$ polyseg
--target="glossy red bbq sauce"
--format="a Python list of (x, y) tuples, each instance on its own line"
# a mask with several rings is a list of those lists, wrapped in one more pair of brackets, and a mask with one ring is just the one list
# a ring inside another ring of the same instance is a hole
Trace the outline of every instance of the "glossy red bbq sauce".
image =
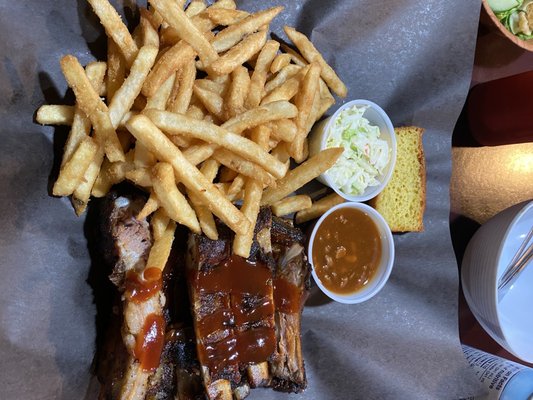
[(285, 279), (278, 277), (274, 279), (274, 297), (276, 309), (280, 312), (288, 314), (293, 313), (298, 313), (301, 311), (303, 292), (300, 288), (292, 284)]
[(125, 286), (125, 294), (127, 299), (134, 302), (139, 303), (147, 300), (157, 293), (162, 287), (162, 274), (160, 269), (154, 267), (150, 267), (145, 269), (142, 275), (132, 270), (131, 270), (126, 273)]
[[(239, 256), (231, 256), (222, 264), (208, 271), (199, 273), (195, 278), (194, 284), (197, 292), (202, 296), (210, 294), (217, 294), (219, 305), (214, 313), (208, 315), (195, 322), (201, 341), (198, 346), (198, 351), (200, 362), (208, 367), (213, 374), (230, 364), (244, 365), (266, 361), (275, 350), (276, 344), (275, 332), (273, 328), (267, 327), (260, 327), (250, 328), (251, 324), (265, 319), (272, 318), (274, 314), (272, 274), (269, 268), (260, 262), (252, 263)], [(223, 338), (219, 340), (212, 340), (214, 332)]]
[(161, 353), (164, 343), (166, 322), (161, 315), (151, 314), (146, 318), (142, 329), (136, 339), (136, 344), (134, 350), (134, 356), (139, 362), (144, 371), (153, 371), (159, 366)]

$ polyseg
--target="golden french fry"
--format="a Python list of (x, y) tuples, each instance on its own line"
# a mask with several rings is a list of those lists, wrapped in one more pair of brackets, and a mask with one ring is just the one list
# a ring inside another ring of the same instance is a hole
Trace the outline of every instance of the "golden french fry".
[(243, 113), (245, 110), (244, 103), (246, 98), (247, 98), (250, 85), (250, 77), (247, 68), (241, 65), (234, 69), (231, 74), (231, 84), (225, 98), (224, 107), (224, 115), (226, 119), (232, 118), (239, 114)]
[(297, 127), (297, 134), (291, 144), (290, 153), (294, 160), (298, 163), (302, 162), (305, 159), (304, 144), (305, 139), (308, 133), (307, 129), (308, 121), (310, 118), (314, 100), (316, 96), (319, 96), (319, 83), (321, 66), (316, 62), (312, 62), (309, 69), (302, 82), (302, 86), (295, 99), (295, 104), (298, 108), (298, 114), (295, 118), (295, 122)]
[(216, 82), (216, 81), (208, 79), (196, 79), (194, 85), (205, 90), (212, 92), (218, 95), (219, 96), (224, 97), (226, 90), (227, 89), (225, 84)]
[(106, 155), (110, 161), (124, 161), (124, 153), (121, 147), (110, 119), (108, 109), (92, 86), (85, 72), (75, 56), (68, 55), (61, 58), (61, 68), (69, 85), (73, 90), (80, 108), (91, 120), (95, 130), (95, 136), (98, 142), (103, 144)]
[(184, 42), (179, 42), (166, 51), (157, 61), (144, 82), (142, 89), (142, 94), (147, 97), (153, 96), (162, 84), (181, 67), (191, 60), (194, 59), (195, 55), (193, 48)]
[(269, 122), (267, 126), (272, 130), (271, 135), (273, 139), (280, 141), (284, 141), (290, 143), (295, 137), (297, 133), (297, 129), (296, 125), (292, 120), (288, 119), (280, 119), (278, 120)]
[(234, 133), (238, 134), (253, 127), (277, 120), (296, 117), (298, 110), (294, 105), (286, 101), (278, 101), (263, 106), (263, 105), (238, 115), (222, 124), (221, 127)]
[(172, 0), (149, 0), (149, 2), (163, 17), (168, 24), (177, 31), (179, 36), (193, 48), (198, 54), (203, 64), (207, 66), (213, 63), (218, 58), (218, 54), (213, 47), (201, 32), (187, 16), (183, 10)]
[(98, 145), (91, 137), (86, 137), (81, 140), (78, 147), (70, 159), (61, 167), (59, 175), (53, 187), (53, 194), (56, 196), (66, 196), (72, 194), (83, 178), (86, 171), (98, 150)]
[(345, 200), (340, 196), (336, 193), (333, 193), (313, 203), (311, 207), (297, 212), (295, 219), (298, 224), (302, 223), (318, 218), (328, 210), (334, 206), (343, 203)]
[(125, 173), (125, 179), (126, 179), (132, 182), (136, 185), (142, 187), (147, 188), (152, 186), (151, 171), (147, 168), (137, 168), (130, 170)]
[(74, 191), (72, 199), (76, 213), (79, 217), (85, 210), (89, 201), (92, 189), (100, 171), (104, 158), (104, 152), (101, 146), (99, 146), (98, 150), (86, 171), (81, 181)]
[(186, 10), (185, 9), (185, 14), (190, 18), (191, 18), (198, 14), (207, 8), (207, 6), (204, 0), (191, 0)]
[(270, 66), (270, 72), (274, 74), (278, 73), (280, 70), (290, 64), (291, 60), (290, 54), (286, 54), (282, 53), (284, 54), (279, 54), (275, 57)]
[(249, 220), (210, 183), (199, 170), (190, 163), (176, 146), (144, 115), (139, 115), (131, 118), (126, 124), (129, 131), (154, 154), (161, 160), (169, 163), (173, 166), (177, 179), (200, 198), (210, 209), (213, 213), (217, 216), (231, 229), (235, 232), (240, 233), (244, 232), (249, 228), (250, 224)]
[(148, 168), (154, 166), (157, 160), (153, 154), (149, 152), (147, 148), (141, 143), (136, 143), (134, 151), (134, 157), (133, 161), (136, 168)]
[(170, 103), (168, 107), (171, 112), (185, 114), (188, 110), (193, 92), (193, 87), (196, 76), (196, 69), (194, 60), (190, 60), (185, 63), (177, 73), (174, 92), (171, 96)]
[(172, 245), (174, 238), (174, 234), (176, 229), (176, 225), (174, 221), (170, 221), (167, 226), (163, 234), (155, 240), (151, 247), (150, 251), (146, 265), (147, 268), (157, 268), (162, 271), (165, 267), (169, 257), (171, 251)]
[(267, 31), (263, 30), (252, 34), (243, 39), (242, 41), (233, 47), (211, 64), (210, 68), (215, 74), (222, 75), (231, 73), (233, 70), (247, 61), (254, 55), (259, 52), (266, 42)]
[[(70, 158), (82, 139), (90, 135), (91, 124), (85, 113), (81, 110), (79, 106), (75, 106), (75, 111), (70, 132), (64, 147), (62, 165), (64, 165)], [(86, 67), (86, 71), (87, 77), (92, 86), (95, 90), (103, 81), (106, 70), (100, 67), (97, 62), (91, 62)]]
[(193, 92), (196, 96), (202, 103), (207, 110), (212, 114), (221, 120), (223, 117), (222, 110), (223, 104), (223, 100), (221, 96), (216, 93), (210, 91), (202, 88), (194, 84)]
[(106, 33), (117, 45), (121, 51), (128, 65), (132, 64), (138, 52), (138, 48), (124, 23), (114, 7), (110, 4), (108, 0), (88, 0), (88, 1), (96, 15), (99, 17), (101, 23), (105, 29)]
[(288, 101), (292, 99), (298, 92), (301, 84), (301, 80), (296, 77), (292, 77), (276, 88), (274, 89), (267, 95), (262, 99), (261, 104), (264, 105), (271, 103), (275, 101), (279, 101), (283, 100)]
[(269, 72), (270, 66), (279, 48), (279, 42), (272, 40), (268, 40), (258, 55), (254, 71), (251, 77), (250, 85), (247, 100), (246, 98), (245, 104), (246, 108), (250, 109), (259, 106), (260, 103), (263, 96), (264, 88), (268, 72)]
[(282, 179), (277, 182), (277, 187), (265, 190), (261, 201), (261, 205), (270, 205), (292, 193), (333, 166), (343, 152), (343, 148), (328, 148), (318, 153), (294, 169), (289, 171)]
[(95, 197), (101, 197), (105, 196), (113, 185), (119, 183), (124, 180), (127, 173), (134, 168), (133, 161), (133, 151), (129, 151), (125, 156), (125, 161), (111, 162), (107, 159), (104, 160), (101, 166), (100, 171), (91, 191), (91, 195)]
[(156, 195), (154, 191), (151, 191), (150, 195), (148, 199), (141, 210), (136, 217), (137, 220), (141, 220), (145, 219), (150, 215), (156, 211), (160, 206), (159, 202)]
[(229, 196), (233, 196), (240, 192), (243, 189), (245, 181), (245, 177), (241, 175), (237, 175), (234, 179), (229, 188), (228, 187), (227, 195)]
[(140, 93), (144, 82), (149, 73), (151, 68), (154, 63), (158, 53), (158, 48), (153, 46), (143, 46), (139, 50), (131, 68), (130, 73), (120, 88), (116, 90), (114, 95), (109, 104), (109, 116), (114, 128), (116, 129), (126, 113), (130, 110), (135, 100)]
[(237, 8), (236, 4), (234, 0), (217, 0), (208, 8), (210, 8), (214, 9), (219, 8), (234, 10)]
[(165, 232), (168, 225), (169, 225), (170, 219), (163, 208), (158, 208), (153, 214), (150, 220), (150, 225), (152, 229), (152, 233), (155, 241), (162, 237)]
[(72, 125), (73, 120), (75, 111), (75, 107), (66, 105), (42, 105), (37, 111), (36, 118), (36, 122), (42, 125)]
[[(196, 211), (202, 232), (209, 238), (213, 240), (218, 240), (218, 233), (215, 221), (213, 215), (207, 206), (202, 203), (201, 199), (200, 199), (190, 191), (188, 191), (189, 198), (195, 211)], [(211, 183), (213, 181), (218, 171), (219, 165), (215, 160), (208, 160), (202, 164), (200, 171)]]
[(126, 73), (126, 62), (120, 50), (112, 38), (108, 38), (107, 43), (108, 47), (107, 52), (107, 67), (106, 84), (107, 102), (110, 103), (115, 93), (122, 85), (124, 81)]
[(240, 10), (236, 10), (224, 8), (217, 8), (209, 7), (206, 12), (208, 17), (214, 24), (222, 26), (227, 26), (235, 24), (242, 21), (242, 20), (250, 15), (248, 12)]
[(153, 95), (147, 99), (147, 103), (145, 109), (154, 109), (165, 110), (171, 94), (176, 76), (176, 74), (171, 74), (168, 78), (158, 89)]
[(152, 179), (153, 189), (158, 199), (159, 204), (163, 207), (170, 218), (179, 223), (188, 227), (193, 233), (200, 233), (200, 227), (194, 211), (182, 193), (178, 190), (174, 176), (174, 172), (170, 163), (161, 162), (152, 167)]
[(220, 163), (244, 176), (251, 177), (267, 186), (275, 186), (276, 184), (275, 178), (256, 164), (246, 159), (236, 155), (225, 149), (219, 147), (211, 157)]
[(271, 143), (269, 143), (269, 147), (273, 149), (271, 152), (272, 155), (282, 162), (288, 164), (290, 163), (290, 157), (289, 153), (288, 148), (291, 144), (286, 142), (280, 142), (282, 143), (278, 143), (274, 146), (273, 147)]
[(264, 26), (269, 24), (275, 16), (279, 14), (283, 9), (283, 7), (274, 7), (248, 16), (237, 24), (229, 26), (218, 33), (212, 43), (215, 50), (220, 53), (228, 50), (241, 41), (244, 37), (257, 31)]
[(281, 42), (280, 46), (283, 52), (284, 52), (290, 56), (291, 62), (298, 66), (303, 67), (304, 67), (309, 64), (308, 63), (302, 55), (289, 46)]
[(142, 37), (142, 46), (153, 46), (159, 49), (159, 36), (157, 31), (158, 27), (154, 27), (153, 16), (146, 8), (142, 7), (139, 9), (140, 13), (140, 21), (139, 26), (141, 27)]
[(196, 138), (210, 143), (214, 143), (227, 149), (234, 153), (252, 161), (274, 176), (280, 178), (286, 174), (286, 167), (276, 159), (252, 141), (216, 125), (203, 121), (199, 121), (191, 119), (186, 116), (163, 111), (153, 110), (147, 110), (145, 113), (155, 124), (158, 128), (170, 134), (180, 134), (189, 135)]
[(302, 70), (302, 67), (293, 64), (289, 64), (283, 68), (271, 79), (265, 83), (265, 91), (267, 94), (275, 89), (297, 74)]
[(312, 202), (311, 198), (307, 195), (297, 195), (293, 196), (287, 197), (272, 204), (272, 210), (275, 216), (283, 216), (287, 215), (303, 210), (310, 208), (312, 206)]
[(183, 154), (186, 159), (193, 165), (197, 165), (208, 159), (213, 155), (214, 151), (218, 146), (214, 144), (199, 144), (197, 145), (193, 145), (188, 148), (184, 150)]
[[(251, 228), (243, 234), (236, 234), (233, 243), (233, 252), (241, 257), (248, 258), (252, 244), (255, 226), (260, 207), (260, 202), (263, 188), (262, 183), (252, 178), (247, 177), (245, 181), (244, 186), (244, 196), (243, 203), (241, 210), (246, 217), (251, 221)], [(268, 145), (270, 130), (263, 126), (259, 126), (254, 128), (251, 134), (251, 138), (262, 148), (266, 150)]]
[(330, 88), (340, 97), (346, 97), (347, 93), (347, 89), (344, 83), (340, 79), (332, 68), (329, 66), (320, 53), (308, 38), (303, 34), (291, 27), (285, 26), (284, 30), (288, 37), (293, 42), (304, 57), (309, 63), (315, 61), (319, 63), (321, 70), (321, 76)]
[(148, 9), (144, 7), (139, 7), (141, 17), (148, 21), (152, 25), (153, 29), (157, 32), (163, 21), (162, 17), (154, 10), (152, 9), (148, 10)]

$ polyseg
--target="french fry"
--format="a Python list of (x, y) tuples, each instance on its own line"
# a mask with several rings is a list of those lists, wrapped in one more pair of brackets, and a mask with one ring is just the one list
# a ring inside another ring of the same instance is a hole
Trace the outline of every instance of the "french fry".
[(184, 157), (193, 165), (197, 165), (208, 159), (213, 155), (215, 150), (218, 146), (214, 144), (201, 144), (197, 145), (193, 145), (186, 149), (183, 153)]
[(282, 162), (287, 163), (291, 162), (290, 161), (290, 156), (288, 150), (289, 145), (290, 147), (290, 143), (284, 142), (274, 145), (276, 146), (271, 146), (269, 142), (269, 147), (273, 149), (271, 152), (272, 155)]
[(79, 216), (84, 212), (88, 204), (93, 186), (99, 174), (104, 157), (104, 153), (103, 149), (100, 145), (95, 155), (79, 184), (74, 191), (72, 199), (76, 214)]
[(158, 208), (153, 214), (150, 221), (150, 225), (152, 229), (152, 233), (155, 241), (160, 239), (163, 235), (168, 225), (169, 225), (170, 219), (163, 208)]
[(125, 156), (125, 161), (111, 162), (107, 159), (104, 160), (101, 166), (100, 171), (91, 191), (91, 195), (94, 197), (101, 197), (105, 196), (113, 185), (119, 183), (125, 179), (127, 173), (134, 168), (133, 161), (133, 151), (129, 151)]
[(232, 182), (229, 188), (228, 187), (227, 195), (230, 196), (234, 196), (240, 192), (241, 192), (244, 186), (245, 181), (245, 177), (241, 175), (237, 175)]
[(132, 182), (136, 185), (145, 188), (152, 187), (152, 183), (151, 174), (149, 168), (137, 168), (130, 170), (125, 173), (125, 179), (126, 179)]
[(155, 31), (157, 32), (163, 21), (163, 19), (156, 11), (152, 9), (148, 9), (144, 7), (140, 7), (140, 12), (141, 16), (147, 20), (149, 22), (150, 22)]
[(107, 43), (107, 68), (106, 82), (107, 101), (109, 105), (114, 96), (115, 92), (121, 87), (124, 81), (126, 73), (126, 62), (119, 48), (113, 40), (112, 38), (108, 38)]
[(238, 115), (222, 124), (221, 127), (234, 133), (238, 134), (246, 130), (272, 121), (296, 117), (298, 110), (294, 105), (286, 101), (279, 101), (255, 108)]
[(198, 14), (207, 8), (207, 6), (204, 0), (191, 0), (186, 10), (185, 9), (185, 14), (190, 18), (191, 18)]
[(282, 53), (277, 55), (272, 62), (270, 66), (270, 71), (273, 75), (277, 73), (283, 68), (290, 64), (291, 60), (291, 58), (289, 54)]
[(167, 226), (163, 234), (156, 239), (154, 241), (150, 250), (147, 262), (146, 263), (146, 268), (157, 268), (162, 271), (165, 267), (169, 257), (171, 251), (172, 245), (174, 239), (174, 235), (176, 228), (176, 224), (174, 221), (170, 221)]
[(266, 38), (267, 32), (264, 30), (252, 34), (243, 39), (242, 41), (233, 47), (211, 64), (210, 68), (215, 74), (222, 75), (231, 73), (233, 70), (247, 61), (253, 56), (260, 51), (266, 42)]
[(315, 97), (319, 95), (319, 82), (321, 66), (316, 62), (312, 62), (310, 67), (303, 80), (301, 89), (295, 98), (295, 104), (298, 108), (298, 114), (295, 119), (295, 121), (297, 128), (297, 134), (291, 144), (290, 153), (294, 160), (298, 163), (302, 162), (305, 158), (304, 143), (307, 133), (308, 120), (310, 117)]
[(148, 199), (141, 210), (137, 215), (136, 218), (137, 220), (141, 220), (145, 219), (150, 215), (156, 211), (160, 206), (159, 202), (156, 195), (154, 191), (152, 190)]
[(218, 148), (211, 157), (221, 164), (235, 171), (244, 176), (251, 177), (267, 186), (275, 186), (276, 184), (275, 178), (256, 164), (246, 159), (236, 155), (224, 149)]
[(268, 80), (265, 84), (265, 92), (268, 94), (273, 90), (280, 86), (295, 75), (299, 73), (302, 69), (302, 67), (293, 64), (289, 64), (280, 70), (272, 79)]
[(141, 143), (136, 143), (134, 151), (134, 157), (133, 161), (136, 168), (148, 168), (154, 166), (156, 162), (156, 159), (154, 155), (148, 151), (148, 149)]
[(175, 83), (175, 88), (174, 92), (171, 96), (169, 107), (168, 107), (171, 112), (182, 114), (186, 113), (189, 107), (193, 91), (193, 87), (196, 76), (196, 69), (194, 60), (190, 60), (185, 63), (177, 73), (177, 77)]
[(219, 8), (234, 10), (237, 8), (236, 4), (234, 0), (217, 0), (208, 8), (210, 8), (214, 9)]
[(284, 141), (289, 143), (293, 141), (297, 133), (297, 129), (296, 125), (292, 120), (288, 119), (280, 119), (273, 121), (269, 122), (267, 126), (271, 129), (271, 134), (272, 138), (280, 141)]
[(296, 77), (292, 77), (276, 88), (272, 90), (269, 94), (264, 97), (261, 102), (261, 105), (265, 105), (273, 102), (282, 100), (289, 101), (297, 94), (300, 87), (301, 80)]
[(140, 93), (144, 82), (149, 73), (158, 53), (158, 48), (153, 46), (143, 46), (139, 50), (131, 68), (130, 73), (120, 88), (118, 88), (109, 104), (109, 115), (112, 125), (116, 129), (126, 113), (130, 110), (135, 100)]
[(233, 47), (243, 39), (247, 35), (254, 33), (264, 26), (269, 24), (275, 16), (279, 14), (283, 9), (283, 7), (274, 7), (248, 16), (237, 24), (229, 26), (218, 33), (212, 43), (215, 50), (219, 53), (226, 51)]
[(279, 42), (269, 39), (259, 53), (253, 73), (251, 77), (250, 86), (248, 93), (248, 96), (245, 102), (245, 108), (250, 109), (259, 106), (260, 103), (263, 96), (265, 82), (266, 82), (267, 75), (270, 69), (270, 65), (276, 54), (279, 48)]
[(216, 82), (216, 81), (208, 79), (196, 79), (194, 85), (205, 90), (210, 91), (218, 95), (219, 96), (224, 97), (227, 88), (225, 84)]
[(124, 161), (124, 153), (121, 147), (110, 119), (108, 109), (92, 86), (77, 58), (71, 55), (67, 55), (61, 59), (61, 67), (68, 83), (75, 93), (78, 105), (83, 112), (90, 118), (94, 128), (97, 141), (103, 144), (106, 155), (110, 161)]
[[(82, 139), (86, 137), (90, 134), (91, 124), (85, 113), (81, 110), (79, 106), (75, 106), (75, 111), (70, 132), (64, 147), (62, 165), (64, 165), (70, 158)], [(92, 86), (95, 90), (102, 83), (105, 74), (105, 70), (98, 66), (98, 63), (94, 62), (88, 64), (86, 67), (86, 71), (87, 77)]]
[(162, 84), (181, 67), (194, 58), (195, 54), (193, 48), (184, 42), (179, 42), (166, 51), (157, 61), (145, 80), (142, 89), (142, 94), (147, 97), (153, 96)]
[(172, 0), (149, 0), (149, 2), (165, 20), (169, 25), (177, 31), (179, 36), (193, 48), (198, 54), (204, 65), (208, 66), (218, 59), (218, 55), (213, 47), (201, 32), (187, 16), (183, 10)]
[(142, 38), (143, 46), (151, 46), (159, 48), (159, 36), (157, 30), (159, 28), (154, 26), (153, 18), (153, 14), (146, 9), (142, 7), (140, 9), (140, 25), (142, 33)]
[(223, 118), (222, 109), (223, 104), (223, 100), (221, 96), (216, 93), (210, 91), (200, 87), (195, 84), (193, 88), (193, 92), (196, 96), (202, 103), (208, 111), (219, 119)]
[(245, 111), (244, 102), (248, 95), (250, 84), (250, 77), (247, 68), (243, 66), (239, 66), (233, 70), (231, 74), (231, 84), (225, 98), (224, 111), (225, 120), (231, 118)]
[(145, 109), (152, 109), (165, 110), (168, 101), (172, 91), (176, 77), (176, 74), (171, 74), (168, 78), (158, 89), (155, 94), (147, 99), (147, 103)]
[(277, 187), (265, 190), (261, 201), (261, 205), (270, 205), (292, 193), (333, 166), (342, 153), (344, 148), (328, 148), (318, 153), (294, 169), (289, 171), (282, 179), (277, 182)]
[(67, 196), (73, 193), (76, 187), (81, 181), (86, 171), (98, 150), (98, 145), (91, 137), (85, 137), (79, 144), (69, 161), (68, 161), (61, 167), (59, 175), (53, 187), (53, 195), (58, 196)]
[[(201, 200), (195, 195), (189, 191), (188, 191), (190, 202), (191, 200), (192, 205), (196, 212), (200, 225), (202, 231), (206, 236), (212, 240), (218, 240), (218, 233), (215, 221), (213, 215), (207, 206), (203, 204)], [(219, 166), (218, 162), (214, 160), (207, 160), (202, 165), (200, 171), (205, 176), (208, 181), (212, 182), (216, 176)]]
[(291, 27), (285, 26), (284, 31), (289, 38), (296, 46), (306, 60), (310, 63), (314, 61), (319, 63), (321, 70), (321, 76), (330, 88), (340, 97), (346, 97), (347, 93), (347, 89), (344, 83), (340, 79), (332, 68), (329, 66), (320, 53), (308, 38), (303, 34)]
[(345, 200), (340, 196), (336, 193), (331, 193), (330, 195), (326, 196), (319, 200), (313, 203), (311, 207), (297, 212), (295, 217), (296, 223), (300, 224), (314, 219), (318, 218), (331, 208), (336, 205), (343, 203)]
[(289, 46), (281, 42), (280, 46), (283, 52), (284, 52), (290, 56), (291, 62), (298, 66), (303, 67), (304, 67), (309, 64), (308, 63), (302, 55)]
[(36, 119), (37, 123), (44, 125), (72, 125), (73, 120), (75, 111), (75, 107), (66, 105), (43, 105), (37, 110)]
[(170, 134), (185, 134), (210, 143), (214, 143), (227, 149), (234, 153), (243, 157), (255, 163), (277, 178), (281, 178), (286, 172), (285, 166), (267, 152), (250, 140), (229, 131), (216, 125), (202, 121), (196, 121), (185, 116), (157, 110), (147, 110), (145, 113), (158, 128)]
[[(233, 253), (245, 258), (249, 257), (250, 250), (252, 245), (255, 225), (260, 208), (260, 202), (263, 188), (261, 182), (249, 177), (245, 179), (244, 190), (244, 196), (243, 203), (241, 210), (246, 217), (251, 221), (251, 226), (249, 230), (243, 234), (236, 234), (233, 243)], [(251, 138), (263, 149), (267, 149), (269, 139), (270, 131), (269, 129), (263, 126), (258, 126), (252, 130)]]
[(176, 146), (144, 115), (139, 115), (131, 118), (126, 124), (130, 132), (153, 153), (161, 160), (171, 164), (178, 180), (194, 193), (198, 195), (205, 204), (207, 204), (211, 211), (236, 233), (244, 233), (250, 226), (250, 221), (230, 202), (209, 182), (199, 170), (190, 163)]
[(115, 42), (122, 53), (128, 65), (132, 65), (138, 51), (138, 48), (124, 23), (114, 7), (110, 4), (108, 0), (88, 0), (88, 1), (96, 15), (99, 17), (101, 23), (105, 29), (107, 35)]
[(200, 227), (194, 211), (184, 196), (178, 189), (175, 181), (173, 168), (169, 163), (161, 162), (152, 167), (152, 177), (153, 189), (158, 199), (159, 204), (164, 208), (168, 216), (173, 220), (188, 227), (193, 233), (200, 233)]
[(217, 8), (209, 7), (205, 13), (212, 22), (217, 25), (226, 26), (232, 25), (242, 21), (242, 20), (250, 15), (248, 12), (240, 10), (236, 10), (224, 8)]
[(311, 198), (307, 195), (296, 195), (294, 196), (287, 197), (272, 204), (272, 212), (277, 216), (283, 216), (287, 215), (303, 210), (310, 208), (312, 206), (312, 202)]

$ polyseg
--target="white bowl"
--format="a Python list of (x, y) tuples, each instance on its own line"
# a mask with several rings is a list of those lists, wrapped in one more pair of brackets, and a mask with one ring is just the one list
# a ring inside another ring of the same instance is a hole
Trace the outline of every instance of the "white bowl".
[(344, 193), (340, 189), (326, 173), (320, 175), (317, 179), (324, 184), (330, 187), (341, 196), (350, 201), (361, 202), (369, 200), (379, 194), (384, 188), (390, 179), (392, 175), (396, 161), (397, 144), (393, 126), (391, 120), (382, 108), (369, 100), (358, 99), (347, 102), (343, 105), (331, 116), (314, 125), (310, 134), (309, 145), (309, 154), (313, 155), (325, 149), (330, 127), (337, 118), (340, 112), (345, 109), (354, 106), (369, 106), (363, 115), (371, 124), (380, 128), (380, 138), (387, 142), (391, 150), (390, 154), (391, 158), (387, 166), (383, 172), (377, 179), (380, 183), (379, 185), (367, 187), (361, 195), (353, 195)]
[[(346, 202), (333, 207), (324, 214), (322, 216), (315, 225), (310, 236), (308, 251), (308, 259), (312, 267), (312, 275), (319, 288), (329, 297), (334, 300), (341, 303), (350, 304), (360, 303), (369, 299), (378, 293), (386, 283), (391, 273), (394, 261), (395, 251), (393, 237), (390, 228), (382, 216), (373, 208), (363, 203), (351, 202)], [(375, 276), (365, 287), (351, 294), (338, 294), (330, 291), (322, 284), (315, 271), (312, 254), (313, 250), (313, 244), (318, 228), (327, 217), (335, 211), (342, 208), (352, 208), (360, 210), (364, 212), (370, 217), (377, 227), (382, 246), (382, 256)]]
[(508, 351), (526, 362), (533, 362), (533, 317), (530, 310), (533, 305), (533, 264), (523, 271), (504, 297), (498, 302), (497, 282), (533, 225), (533, 201), (518, 204), (503, 211), (492, 218), (479, 228), (470, 241), (464, 255), (461, 271), (461, 277), (464, 294), (470, 309), (481, 325), (489, 334), (492, 338)]

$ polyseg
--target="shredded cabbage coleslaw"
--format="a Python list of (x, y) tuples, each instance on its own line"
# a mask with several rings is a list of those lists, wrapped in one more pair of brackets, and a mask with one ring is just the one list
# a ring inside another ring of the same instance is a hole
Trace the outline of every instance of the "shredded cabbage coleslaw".
[(382, 174), (389, 162), (391, 149), (386, 141), (379, 138), (380, 134), (380, 128), (372, 125), (363, 115), (368, 107), (364, 106), (351, 106), (340, 112), (330, 128), (326, 143), (326, 148), (344, 146), (344, 152), (334, 166), (326, 172), (328, 176), (342, 192), (351, 195), (361, 195), (367, 187), (379, 185), (378, 177)]

